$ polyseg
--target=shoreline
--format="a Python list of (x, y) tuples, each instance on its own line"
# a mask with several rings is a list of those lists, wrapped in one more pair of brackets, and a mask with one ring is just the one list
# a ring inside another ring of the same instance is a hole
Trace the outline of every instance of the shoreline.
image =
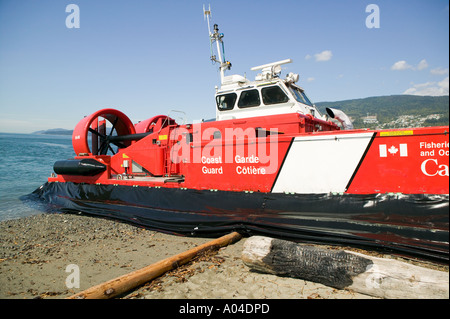
[[(185, 251), (212, 240), (212, 238), (186, 237), (162, 233), (119, 221), (79, 214), (41, 214), (0, 222), (0, 299), (27, 299), (40, 298), (63, 299), (91, 287)], [(377, 299), (373, 297), (345, 290), (336, 289), (316, 283), (303, 280), (253, 272), (240, 260), (245, 237), (236, 243), (220, 249), (217, 253), (202, 255), (183, 265), (122, 296), (123, 299), (312, 299)], [(79, 271), (79, 288), (73, 287), (75, 281), (71, 281), (74, 265)]]

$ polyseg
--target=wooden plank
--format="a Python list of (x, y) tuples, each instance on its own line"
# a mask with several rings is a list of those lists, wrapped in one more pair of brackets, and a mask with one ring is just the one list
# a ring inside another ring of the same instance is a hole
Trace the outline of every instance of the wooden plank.
[(95, 286), (71, 296), (66, 299), (108, 299), (122, 294), (151, 280), (163, 274), (168, 271), (186, 263), (202, 251), (218, 249), (238, 241), (241, 237), (240, 233), (234, 232), (232, 233), (206, 243), (184, 252), (168, 258), (140, 269)]
[(276, 275), (293, 277), (319, 283), (340, 289), (349, 289), (356, 292), (382, 298), (449, 298), (449, 276), (447, 272), (421, 267), (393, 259), (379, 258), (348, 251), (322, 248), (315, 246), (295, 243), (288, 241), (259, 236), (253, 236), (246, 240), (242, 254), (242, 260), (250, 268), (258, 271)]

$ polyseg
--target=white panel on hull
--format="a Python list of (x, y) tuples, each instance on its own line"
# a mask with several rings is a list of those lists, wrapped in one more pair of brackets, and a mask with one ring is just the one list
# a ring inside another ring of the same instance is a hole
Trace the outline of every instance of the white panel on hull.
[(322, 135), (314, 136), (314, 135), (298, 137), (295, 138), (274, 186), (272, 192), (276, 193), (289, 192), (305, 194), (310, 193), (318, 193), (345, 192), (346, 187), (365, 151), (374, 133), (352, 133), (346, 134), (338, 133), (340, 134)]

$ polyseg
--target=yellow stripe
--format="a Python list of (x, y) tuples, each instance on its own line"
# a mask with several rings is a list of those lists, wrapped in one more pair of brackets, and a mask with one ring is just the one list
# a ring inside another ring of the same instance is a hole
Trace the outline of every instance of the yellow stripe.
[(411, 130), (406, 130), (408, 131), (392, 131), (380, 132), (380, 136), (397, 136), (408, 135), (412, 135), (415, 133)]

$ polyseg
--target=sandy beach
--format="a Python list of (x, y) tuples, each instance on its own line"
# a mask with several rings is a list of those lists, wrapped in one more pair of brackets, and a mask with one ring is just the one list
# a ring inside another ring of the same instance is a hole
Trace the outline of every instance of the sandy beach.
[[(0, 222), (0, 299), (65, 298), (91, 287), (172, 256), (212, 240), (208, 238), (185, 237), (161, 233), (113, 220), (74, 214), (42, 214), (29, 217)], [(244, 265), (240, 258), (245, 238), (236, 243), (220, 249), (216, 254), (207, 254), (193, 260), (187, 264), (169, 272), (120, 297), (127, 299), (373, 299), (373, 297), (344, 290), (339, 290), (316, 283), (293, 278), (288, 278), (254, 272)], [(79, 269), (79, 288), (73, 287), (73, 282), (65, 283), (74, 270), (73, 265)]]

